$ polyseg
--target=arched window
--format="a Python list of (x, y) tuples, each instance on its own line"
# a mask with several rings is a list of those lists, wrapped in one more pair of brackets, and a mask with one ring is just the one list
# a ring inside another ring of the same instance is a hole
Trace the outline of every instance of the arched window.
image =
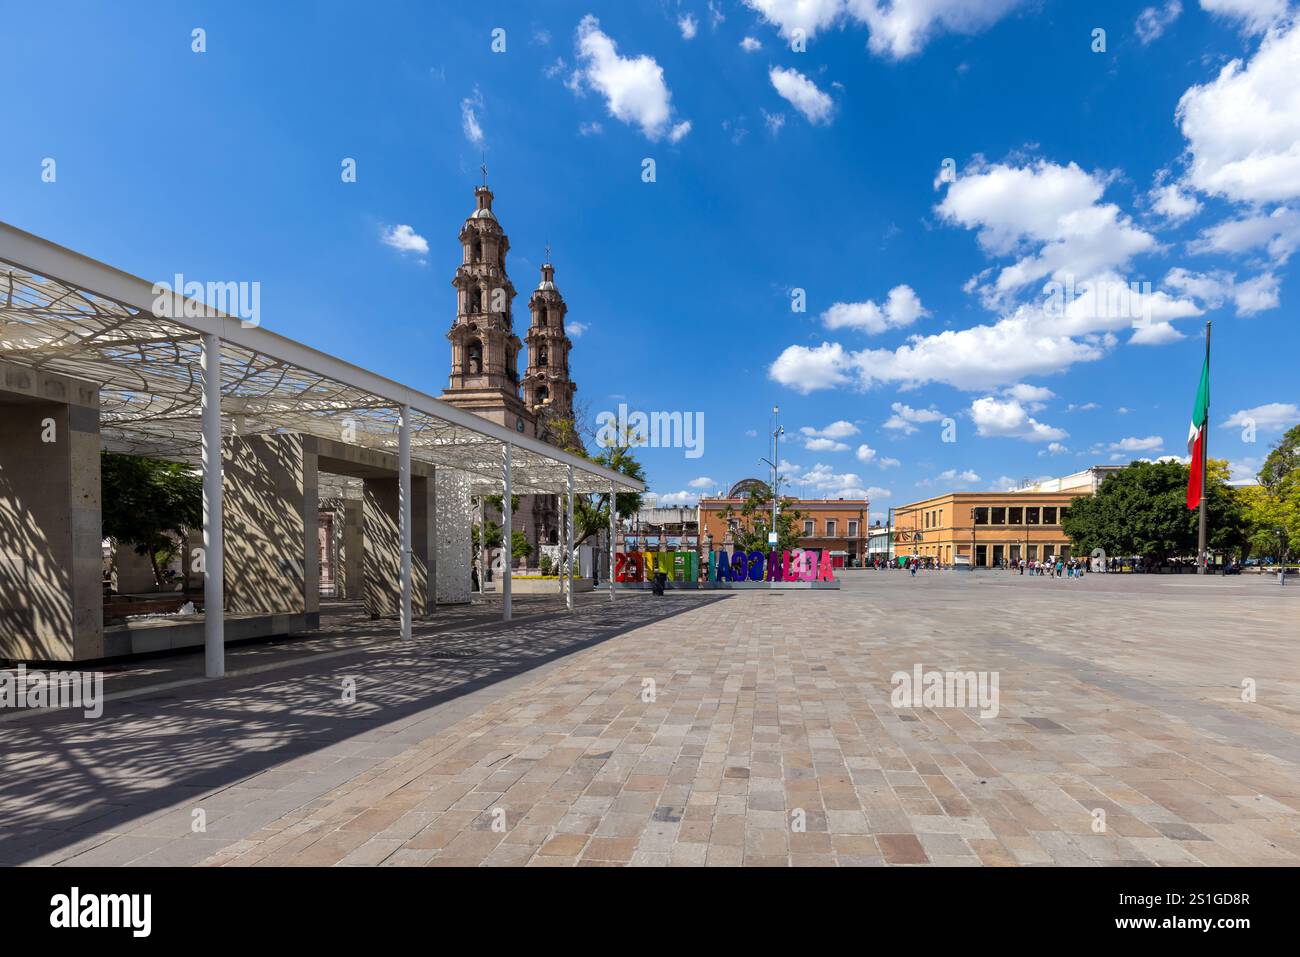
[(536, 391), (536, 395), (535, 404), (540, 405), (545, 403), (549, 397), (549, 392), (546, 386), (540, 386)]
[(482, 245), (480, 241), (476, 239), (471, 245), (471, 262), (478, 262), (482, 260)]
[(482, 373), (483, 359), (483, 352), (481, 343), (477, 340), (472, 340), (469, 345), (467, 352), (468, 368), (469, 374), (477, 375)]
[(538, 365), (542, 367), (546, 367), (548, 363), (548, 349), (544, 346), (540, 346), (538, 354)]
[(481, 292), (478, 286), (471, 286), (468, 291), (467, 300), (467, 311), (471, 313), (478, 313), (482, 311), (482, 301)]

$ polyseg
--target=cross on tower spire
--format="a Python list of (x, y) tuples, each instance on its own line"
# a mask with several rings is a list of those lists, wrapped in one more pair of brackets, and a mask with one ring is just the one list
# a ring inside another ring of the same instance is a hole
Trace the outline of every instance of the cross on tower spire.
[(488, 169), (485, 158), (480, 167), (483, 177), (483, 184), (485, 188), (487, 185)]

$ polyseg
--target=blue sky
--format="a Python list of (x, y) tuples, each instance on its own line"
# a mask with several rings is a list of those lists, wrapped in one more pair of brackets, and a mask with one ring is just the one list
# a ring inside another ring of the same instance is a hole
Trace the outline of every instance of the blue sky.
[[(1249, 477), (1282, 429), (1299, 421), (1296, 248), (1300, 247), (1300, 38), (1284, 0), (1161, 0), (1145, 4), (1045, 0), (661, 0), (657, 2), (161, 3), (50, 3), (11, 6), (0, 42), (0, 82), (10, 91), (0, 163), (0, 219), (142, 276), (260, 281), (263, 325), (436, 395), (446, 383), (458, 233), (486, 154), (500, 219), (510, 236), (517, 332), (548, 240), (576, 336), (572, 371), (590, 414), (617, 407), (705, 414), (705, 454), (643, 449), (649, 480), (664, 501), (682, 502), (763, 470), (771, 406), (779, 402), (790, 488), (809, 497), (871, 495), (873, 512), (950, 489), (983, 489), (1137, 457), (1183, 454), (1207, 319), (1215, 322), (1211, 451)], [(340, 163), (355, 158), (357, 182), (341, 182)], [(205, 30), (206, 52), (192, 51), (193, 29)], [(1100, 307), (1086, 290), (1113, 293)]]

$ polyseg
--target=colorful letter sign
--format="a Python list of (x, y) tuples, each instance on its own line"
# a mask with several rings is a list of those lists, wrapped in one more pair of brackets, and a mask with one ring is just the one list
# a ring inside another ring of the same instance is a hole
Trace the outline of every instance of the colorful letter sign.
[[(711, 583), (734, 582), (782, 582), (786, 581), (835, 582), (832, 558), (828, 550), (797, 550), (765, 553), (759, 550), (727, 552), (721, 551), (708, 553), (705, 580)], [(696, 553), (692, 551), (660, 552), (616, 552), (614, 581), (621, 583), (651, 582), (656, 572), (663, 572), (669, 581), (695, 582), (697, 578)]]

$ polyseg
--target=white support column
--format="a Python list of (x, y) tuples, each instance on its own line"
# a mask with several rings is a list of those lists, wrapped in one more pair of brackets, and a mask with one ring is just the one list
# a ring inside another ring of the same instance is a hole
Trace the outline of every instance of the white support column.
[(427, 580), (426, 591), (428, 595), (426, 615), (434, 615), (437, 611), (437, 564), (438, 542), (440, 530), (438, 516), (437, 471), (439, 467), (435, 464), (429, 464), (427, 482), (428, 494), (427, 513), (431, 524), (427, 533), (426, 551), (427, 561)]
[(401, 592), (400, 617), (401, 639), (410, 640), (412, 636), (412, 524), (410, 437), (410, 407), (403, 405), (400, 409), (399, 434), (399, 518), (400, 540), (400, 586)]
[(222, 434), (221, 421), (221, 341), (216, 334), (204, 334), (202, 340), (201, 366), (203, 381), (201, 408), (203, 486), (204, 595), (205, 673), (210, 679), (225, 675), (223, 575), (224, 569), (223, 526)]
[(503, 455), (503, 480), (504, 490), (502, 511), (503, 515), (502, 541), (504, 558), (502, 580), (503, 610), (503, 620), (508, 621), (512, 618), (511, 584), (513, 532), (512, 492), (511, 483), (511, 444), (505, 443)]
[(609, 513), (609, 556), (608, 581), (609, 597), (611, 601), (615, 600), (615, 580), (616, 528), (616, 485), (611, 479), (610, 490)]
[(565, 530), (565, 539), (566, 559), (563, 566), (567, 610), (572, 611), (574, 607), (573, 586), (574, 517), (574, 468), (571, 463), (568, 467), (568, 483), (567, 510)]
[(486, 544), (486, 516), (485, 495), (480, 492), (479, 498), (479, 592), (481, 597), (486, 595), (486, 578), (488, 567), (488, 554)]

